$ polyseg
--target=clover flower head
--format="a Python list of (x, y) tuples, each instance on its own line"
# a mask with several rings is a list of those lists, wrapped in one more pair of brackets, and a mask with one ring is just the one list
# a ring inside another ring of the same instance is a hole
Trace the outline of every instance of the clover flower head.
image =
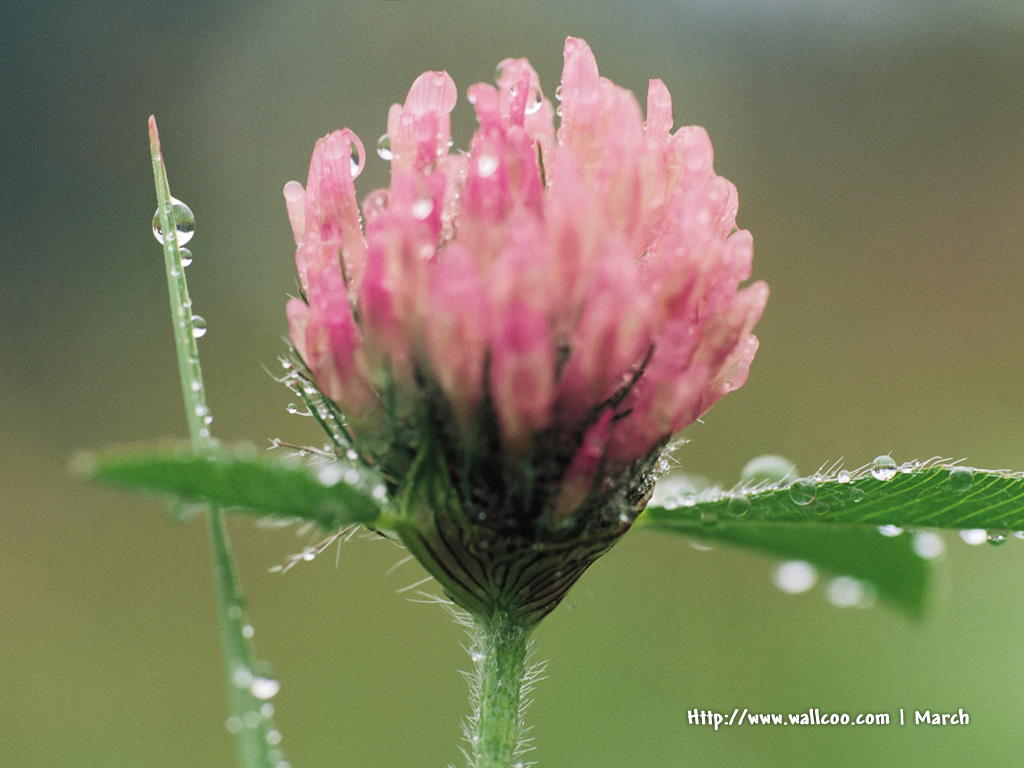
[(736, 228), (737, 194), (733, 184), (713, 172), (711, 142), (702, 127), (673, 128), (671, 96), (662, 81), (650, 80), (645, 119), (633, 94), (600, 76), (594, 56), (584, 40), (567, 39), (558, 108), (543, 94), (537, 74), (525, 59), (507, 59), (499, 67), (496, 85), (478, 83), (467, 90), (479, 124), (467, 152), (450, 151), (450, 116), (458, 89), (446, 72), (426, 72), (415, 80), (404, 103), (392, 106), (387, 123), (391, 186), (368, 194), (360, 214), (353, 182), (364, 165), (364, 145), (348, 128), (325, 136), (315, 146), (306, 187), (292, 181), (284, 187), (303, 295), (287, 305), (292, 344), (319, 392), (342, 413), (353, 449), (387, 478), (402, 540), (438, 580), (451, 598), (479, 618), (501, 610), (534, 622), (554, 608), (583, 570), (629, 528), (651, 494), (661, 453), (672, 435), (692, 423), (726, 393), (743, 385), (758, 343), (752, 332), (769, 294), (764, 282), (740, 287), (751, 275), (752, 238)]

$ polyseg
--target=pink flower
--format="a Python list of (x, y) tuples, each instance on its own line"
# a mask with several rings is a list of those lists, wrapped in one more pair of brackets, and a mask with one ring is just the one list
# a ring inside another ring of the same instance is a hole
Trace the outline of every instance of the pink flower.
[[(726, 393), (743, 385), (758, 343), (752, 332), (769, 295), (765, 283), (739, 288), (751, 275), (752, 239), (736, 227), (737, 195), (733, 185), (713, 172), (711, 143), (701, 127), (673, 128), (671, 97), (661, 80), (650, 81), (645, 121), (634, 95), (601, 77), (587, 43), (569, 37), (557, 111), (543, 94), (537, 75), (525, 59), (503, 61), (496, 86), (480, 83), (467, 90), (479, 124), (467, 153), (450, 151), (450, 114), (457, 101), (456, 85), (445, 72), (424, 72), (387, 118), (392, 184), (366, 197), (361, 227), (353, 181), (364, 165), (363, 146), (347, 128), (317, 142), (306, 187), (291, 181), (285, 189), (304, 297), (288, 302), (292, 342), (320, 391), (345, 415), (354, 450), (382, 471), (396, 493), (415, 480), (429, 452), (439, 479), (424, 504), (434, 511), (402, 537), (456, 600), (471, 610), (489, 610), (508, 589), (491, 584), (487, 570), (525, 548), (580, 546), (590, 554), (578, 557), (566, 586), (634, 520), (653, 484), (656, 461), (670, 436), (692, 423)], [(453, 579), (451, 563), (438, 564), (437, 548), (459, 560), (461, 549), (490, 551), (482, 571)], [(521, 598), (537, 616), (548, 612), (565, 592), (550, 586)], [(481, 523), (469, 534), (450, 533), (464, 519)]]

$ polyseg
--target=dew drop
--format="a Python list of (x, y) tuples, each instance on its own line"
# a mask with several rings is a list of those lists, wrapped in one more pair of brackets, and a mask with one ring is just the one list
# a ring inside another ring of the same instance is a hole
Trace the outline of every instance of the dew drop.
[(877, 457), (872, 461), (871, 468), (871, 473), (874, 478), (881, 481), (887, 481), (892, 479), (897, 473), (897, 467), (893, 458), (888, 455), (882, 455)]
[(866, 582), (847, 576), (840, 576), (830, 582), (826, 590), (826, 598), (832, 605), (842, 608), (854, 607), (861, 608), (867, 608), (874, 604), (876, 595), (872, 586)]
[(931, 531), (924, 531), (915, 533), (912, 540), (912, 549), (919, 556), (926, 559), (933, 559), (941, 555), (945, 547), (942, 537), (936, 533)]
[(866, 494), (864, 490), (860, 488), (852, 488), (850, 492), (850, 499), (855, 503), (861, 502), (865, 498)]
[(973, 472), (970, 468), (964, 467), (957, 467), (950, 470), (948, 481), (950, 486), (954, 491), (961, 492), (969, 490), (973, 484)]
[(276, 679), (264, 677), (255, 677), (249, 687), (251, 694), (259, 699), (264, 700), (270, 699), (278, 693), (280, 689), (280, 682)]
[(837, 477), (837, 481), (842, 484), (849, 484), (852, 480), (852, 476), (850, 472), (846, 470), (843, 470), (838, 473)]
[(973, 546), (979, 545), (985, 542), (988, 536), (988, 532), (983, 529), (966, 529), (959, 532), (961, 539), (966, 543)]
[(306, 547), (303, 551), (301, 556), (304, 561), (313, 561), (315, 558), (317, 553), (314, 547)]
[(778, 589), (789, 594), (799, 594), (807, 591), (813, 587), (818, 578), (818, 573), (814, 566), (805, 561), (787, 561), (777, 566), (772, 575), (773, 582)]
[(251, 639), (255, 635), (255, 630), (254, 626), (250, 624), (247, 624), (242, 627), (241, 633), (243, 637), (247, 639)]
[(190, 389), (194, 392), (199, 392), (202, 388), (202, 383), (197, 380), (193, 380), (190, 385)]
[(700, 514), (700, 521), (704, 526), (715, 526), (719, 521), (717, 513), (710, 511), (702, 511)]
[[(194, 234), (195, 226), (194, 214), (186, 204), (175, 198), (171, 197), (169, 214), (168, 218), (173, 221), (175, 236), (179, 246), (183, 246), (191, 240)], [(164, 235), (160, 219), (160, 212), (159, 207), (153, 218), (153, 233), (158, 242), (164, 243)]]
[(878, 528), (878, 532), (882, 535), (888, 537), (896, 537), (903, 533), (903, 529), (901, 527), (894, 525), (883, 525)]
[(526, 115), (534, 114), (539, 111), (543, 103), (541, 98), (538, 94), (534, 100), (527, 104), (524, 111)]
[(414, 218), (418, 220), (425, 220), (434, 209), (433, 201), (428, 198), (420, 198), (412, 205), (411, 212)]
[(499, 163), (498, 159), (494, 155), (488, 154), (482, 154), (477, 160), (477, 167), (478, 173), (481, 178), (486, 178), (491, 176), (497, 171)]
[(778, 483), (797, 475), (795, 464), (784, 457), (776, 455), (762, 455), (750, 460), (743, 468), (740, 474), (741, 482), (748, 484), (763, 482)]
[(326, 487), (332, 487), (341, 481), (344, 473), (342, 466), (336, 463), (329, 463), (321, 466), (317, 473), (317, 477), (320, 484)]
[(986, 533), (986, 540), (990, 545), (997, 546), (1004, 544), (1008, 538), (1008, 533), (1004, 530), (988, 530)]
[(385, 499), (387, 495), (387, 491), (386, 487), (382, 484), (377, 484), (373, 489), (371, 493), (374, 499), (381, 501)]
[(358, 453), (353, 449), (348, 449), (346, 452), (346, 458), (351, 461), (354, 461), (358, 459)]
[(362, 147), (353, 141), (350, 141), (350, 168), (352, 180), (353, 179), (357, 178), (361, 172), (362, 168)]
[(189, 249), (185, 248), (180, 248), (179, 251), (180, 251), (181, 263), (183, 267), (187, 267), (192, 263), (193, 259), (193, 254)]
[(278, 730), (274, 729), (267, 732), (266, 737), (266, 741), (268, 745), (272, 746), (276, 746), (280, 744), (282, 740), (282, 733)]
[(751, 512), (751, 502), (746, 496), (740, 495), (731, 497), (727, 504), (727, 513), (734, 518), (744, 518)]
[(378, 140), (376, 146), (376, 152), (380, 158), (386, 161), (391, 161), (393, 156), (391, 148), (389, 135), (385, 133)]
[(289, 403), (286, 408), (287, 412), (290, 414), (297, 414), (299, 410), (298, 406), (294, 403)]
[(559, 101), (563, 100), (562, 99), (562, 85), (560, 84), (556, 89), (554, 93), (555, 99)]
[(829, 504), (819, 499), (814, 501), (810, 508), (815, 515), (822, 516), (826, 515), (830, 510)]
[(479, 651), (474, 651), (471, 655), (472, 661), (476, 663), (483, 661), (484, 657), (483, 653)]
[(207, 324), (205, 319), (199, 315), (193, 315), (191, 319), (192, 321), (192, 336), (197, 339), (203, 337), (207, 331)]
[(814, 499), (816, 495), (816, 487), (814, 481), (809, 478), (802, 478), (793, 482), (789, 489), (789, 495), (792, 501), (799, 506), (805, 506), (811, 503)]

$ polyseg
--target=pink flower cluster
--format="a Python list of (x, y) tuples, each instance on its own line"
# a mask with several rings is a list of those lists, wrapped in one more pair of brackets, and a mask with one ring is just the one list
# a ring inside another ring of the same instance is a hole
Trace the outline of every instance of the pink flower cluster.
[(404, 104), (391, 107), (386, 134), (391, 156), (391, 187), (370, 193), (360, 214), (353, 182), (365, 163), (363, 145), (349, 129), (338, 131), (316, 142), (305, 190), (297, 181), (284, 187), (297, 248), (296, 259), (305, 298), (288, 302), (291, 339), (322, 391), (346, 414), (357, 439), (379, 425), (386, 400), (411, 413), (427, 389), (442, 393), (454, 423), (450, 430), (469, 439), (485, 410), (498, 428), (501, 453), (509, 462), (520, 462), (539, 434), (573, 435), (574, 452), (564, 469), (556, 506), (570, 510), (585, 498), (598, 475), (626, 470), (707, 411), (724, 394), (743, 385), (758, 342), (751, 332), (767, 300), (768, 287), (760, 282), (739, 289), (751, 272), (752, 238), (736, 228), (737, 194), (733, 184), (713, 172), (711, 142), (702, 127), (673, 128), (671, 97), (662, 80), (650, 80), (645, 119), (634, 95), (600, 76), (594, 56), (585, 41), (567, 39), (558, 109), (543, 95), (537, 74), (525, 59), (503, 61), (496, 86), (480, 83), (467, 90), (479, 124), (467, 153), (450, 151), (450, 114), (457, 101), (457, 88), (446, 72), (426, 72), (415, 81)]

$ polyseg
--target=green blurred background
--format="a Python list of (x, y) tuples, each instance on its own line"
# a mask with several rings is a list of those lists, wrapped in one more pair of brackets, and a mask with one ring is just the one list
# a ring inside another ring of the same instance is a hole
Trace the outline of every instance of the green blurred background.
[[(216, 2), (2, 3), (0, 12), (0, 751), (3, 766), (229, 766), (232, 759), (204, 525), (168, 523), (160, 503), (79, 483), (66, 467), (78, 449), (185, 434), (160, 252), (149, 230), (154, 198), (145, 126), (149, 113), (158, 117), (173, 190), (198, 216), (189, 278), (196, 309), (210, 324), (201, 345), (216, 434), (225, 440), (321, 442), (312, 422), (285, 412), (291, 395), (266, 374), (283, 348), (285, 295), (294, 288), (293, 247), (280, 188), (305, 174), (314, 139), (347, 124), (371, 147), (418, 72), (447, 67), (463, 93), (506, 56), (529, 56), (550, 96), (557, 84), (565, 35), (587, 38), (605, 75), (644, 96), (648, 77), (662, 77), (674, 96), (676, 123), (706, 125), (716, 148), (716, 168), (740, 190), (739, 222), (756, 236), (755, 274), (773, 287), (750, 380), (689, 431), (682, 468), (730, 483), (754, 454), (782, 452), (807, 473), (842, 456), (851, 468), (889, 451), (899, 461), (945, 455), (986, 467), (1024, 468), (1024, 300), (1024, 7), (1016, 0), (965, 3), (879, 0), (400, 1), (244, 3)], [(784, 595), (771, 585), (771, 562), (732, 550), (697, 551), (682, 541), (637, 532), (595, 566), (539, 632), (537, 658), (550, 662), (529, 715), (543, 766), (1018, 765), (1024, 742), (1024, 542), (974, 548), (948, 534), (928, 618), (916, 626), (883, 607), (840, 610), (825, 601), (821, 586), (802, 596)], [(267, 573), (310, 539), (233, 519), (232, 534), (257, 633), (257, 649), (283, 681), (276, 703), (284, 750), (296, 768), (458, 765), (459, 718), (466, 713), (464, 636), (440, 608), (410, 603), (396, 591), (423, 576), (392, 544), (356, 539), (282, 576)], [(687, 709), (737, 707), (768, 711), (968, 710), (971, 725), (960, 728), (701, 728), (686, 725)], [(371, 154), (359, 195), (386, 183), (386, 164)], [(463, 99), (455, 116), (457, 143), (464, 146), (473, 122)]]

